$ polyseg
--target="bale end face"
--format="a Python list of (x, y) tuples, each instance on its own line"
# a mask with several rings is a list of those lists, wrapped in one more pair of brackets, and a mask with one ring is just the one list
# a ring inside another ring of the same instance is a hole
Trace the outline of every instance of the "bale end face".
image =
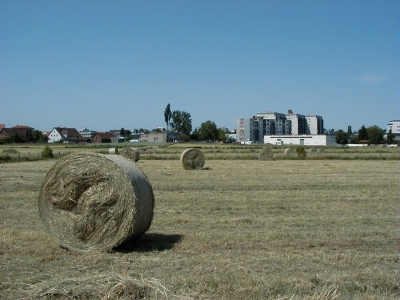
[(205, 157), (203, 153), (200, 150), (192, 148), (189, 148), (182, 152), (180, 159), (183, 166), (185, 170), (200, 170), (204, 167), (205, 163)]
[(149, 229), (152, 220), (154, 204), (154, 197), (151, 185), (142, 171), (135, 166), (132, 162), (120, 156), (83, 153), (69, 155), (57, 161), (49, 170), (41, 187), (38, 200), (40, 217), (46, 229), (64, 247), (75, 250), (90, 250), (107, 251), (130, 239), (136, 238)]

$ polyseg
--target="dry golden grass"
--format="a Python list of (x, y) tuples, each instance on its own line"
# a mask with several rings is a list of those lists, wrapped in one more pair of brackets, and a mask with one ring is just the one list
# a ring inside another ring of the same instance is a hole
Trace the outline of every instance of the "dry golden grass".
[(156, 201), (154, 218), (150, 230), (139, 239), (108, 253), (69, 251), (60, 247), (44, 230), (39, 219), (37, 199), (41, 182), (56, 160), (0, 164), (1, 254), (1, 299), (398, 299), (399, 295), (399, 178), (400, 163), (396, 161), (287, 160), (277, 161), (241, 160), (207, 160), (207, 169), (196, 172), (184, 170), (177, 160), (141, 160), (137, 164), (144, 172), (152, 184)]

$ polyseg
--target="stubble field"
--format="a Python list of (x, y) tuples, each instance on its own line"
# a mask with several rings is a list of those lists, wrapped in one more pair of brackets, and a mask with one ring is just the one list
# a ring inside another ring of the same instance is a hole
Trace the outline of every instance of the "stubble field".
[(137, 164), (147, 176), (153, 187), (156, 202), (154, 218), (150, 230), (137, 240), (119, 247), (108, 253), (70, 251), (60, 247), (50, 235), (45, 232), (39, 219), (37, 201), (40, 184), (56, 159), (0, 164), (1, 256), (1, 299), (399, 299), (399, 222), (400, 162), (395, 160), (289, 160), (269, 161), (247, 160), (206, 160), (205, 170), (189, 171), (183, 169), (178, 160), (140, 160)]

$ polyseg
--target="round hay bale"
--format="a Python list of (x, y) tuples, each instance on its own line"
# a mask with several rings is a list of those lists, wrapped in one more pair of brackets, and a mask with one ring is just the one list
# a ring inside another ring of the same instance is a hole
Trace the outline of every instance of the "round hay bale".
[(38, 200), (40, 217), (47, 231), (57, 239), (62, 246), (69, 249), (86, 251), (91, 250), (108, 251), (124, 242), (135, 238), (147, 231), (151, 224), (154, 206), (154, 195), (151, 185), (142, 171), (136, 167), (134, 163), (121, 156), (89, 153), (78, 153), (69, 155), (58, 160), (49, 170), (41, 186)]
[(119, 154), (126, 158), (131, 160), (135, 162), (139, 161), (140, 157), (140, 152), (138, 149), (134, 148), (125, 148), (120, 151), (119, 150)]
[(259, 159), (262, 160), (272, 160), (274, 155), (273, 151), (271, 150), (273, 149), (268, 148), (264, 148), (260, 150), (259, 155)]
[(313, 147), (311, 147), (308, 152), (310, 156), (311, 155), (316, 155), (317, 153), (317, 148)]
[(180, 158), (182, 164), (185, 170), (200, 170), (204, 167), (205, 163), (205, 157), (203, 153), (200, 150), (192, 148), (189, 148), (182, 152)]
[(118, 148), (109, 148), (109, 154), (118, 154)]
[(297, 153), (295, 148), (291, 147), (288, 148), (284, 150), (286, 151), (284, 152), (285, 156), (296, 156)]

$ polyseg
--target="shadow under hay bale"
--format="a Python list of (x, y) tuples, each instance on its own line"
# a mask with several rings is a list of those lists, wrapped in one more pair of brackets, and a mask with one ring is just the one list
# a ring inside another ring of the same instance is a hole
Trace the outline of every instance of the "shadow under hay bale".
[(78, 153), (69, 155), (57, 161), (49, 170), (41, 186), (38, 200), (40, 217), (47, 231), (58, 240), (63, 247), (74, 250), (89, 250), (108, 251), (122, 243), (138, 237), (149, 229), (153, 217), (154, 197), (152, 187), (143, 172), (130, 161), (121, 156), (86, 153)]
[(182, 152), (180, 158), (182, 164), (185, 170), (200, 170), (204, 167), (205, 163), (205, 157), (203, 153), (200, 150), (192, 148), (189, 148)]
[(138, 149), (134, 148), (125, 148), (120, 151), (119, 152), (120, 155), (135, 162), (139, 161), (140, 159), (140, 152)]
[(118, 148), (109, 148), (109, 152), (107, 153), (112, 154), (118, 154)]
[(259, 155), (259, 160), (272, 160), (274, 155), (272, 149), (268, 148), (264, 148), (260, 150)]

